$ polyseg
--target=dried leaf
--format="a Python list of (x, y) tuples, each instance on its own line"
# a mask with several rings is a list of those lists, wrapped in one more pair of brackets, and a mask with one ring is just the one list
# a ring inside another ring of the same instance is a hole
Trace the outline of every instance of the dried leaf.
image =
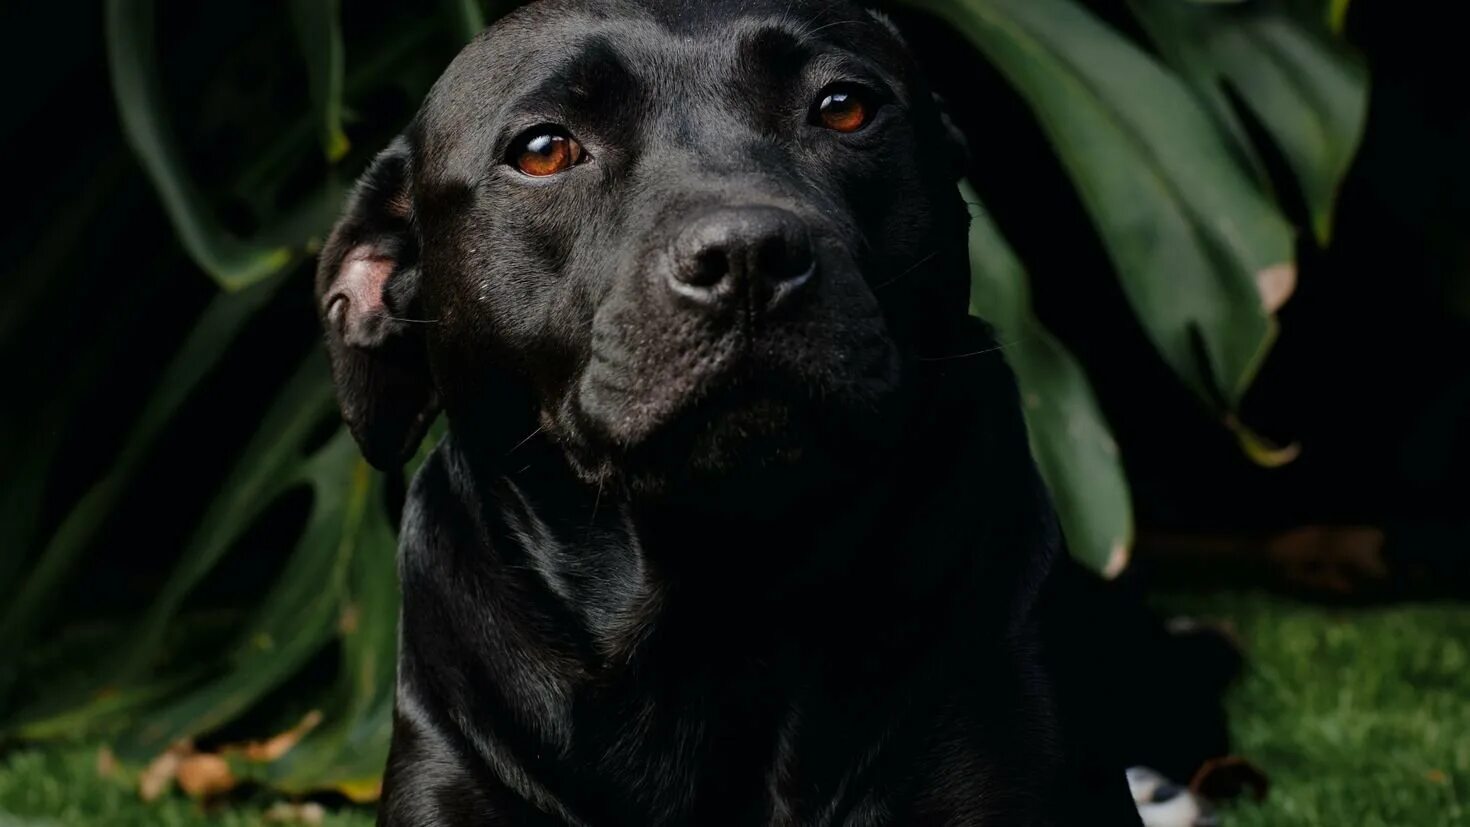
[(251, 743), (239, 748), (239, 752), (248, 760), (257, 763), (270, 763), (278, 760), (293, 748), (310, 732), (318, 727), (324, 718), (319, 710), (313, 710), (305, 716), (297, 726), (265, 741)]
[(178, 773), (181, 762), (195, 751), (191, 742), (182, 741), (175, 744), (154, 759), (142, 773), (138, 781), (140, 798), (146, 802), (155, 801), (170, 789)]
[(1107, 561), (1103, 568), (1102, 573), (1105, 578), (1111, 580), (1120, 576), (1127, 568), (1131, 560), (1131, 548), (1129, 544), (1120, 538), (1111, 547)]
[(1295, 462), (1301, 455), (1302, 449), (1300, 443), (1291, 443), (1284, 446), (1278, 445), (1256, 432), (1242, 422), (1239, 417), (1232, 413), (1228, 413), (1222, 418), (1223, 423), (1234, 435), (1247, 457), (1260, 466), (1266, 468), (1279, 468)]
[(1268, 542), (1267, 553), (1272, 564), (1286, 581), (1299, 588), (1342, 595), (1356, 593), (1382, 584), (1388, 577), (1388, 565), (1384, 555), (1385, 535), (1381, 529), (1368, 527), (1309, 526), (1275, 536)]
[(1269, 790), (1269, 779), (1265, 773), (1245, 759), (1238, 756), (1225, 756), (1207, 761), (1195, 775), (1190, 784), (1190, 791), (1203, 798), (1217, 802), (1235, 799), (1246, 793), (1250, 794), (1253, 800), (1260, 802), (1265, 799)]
[(1261, 294), (1263, 308), (1269, 314), (1275, 314), (1285, 306), (1296, 290), (1298, 270), (1294, 262), (1284, 262), (1261, 270), (1256, 275), (1257, 286)]
[(222, 755), (199, 753), (182, 758), (178, 765), (176, 776), (180, 788), (190, 797), (196, 799), (207, 799), (227, 793), (235, 788), (237, 781), (226, 759)]
[(324, 823), (326, 812), (324, 806), (315, 802), (297, 803), (281, 802), (272, 806), (265, 815), (265, 822), (271, 824), (298, 825), (308, 825), (308, 827), (315, 827)]

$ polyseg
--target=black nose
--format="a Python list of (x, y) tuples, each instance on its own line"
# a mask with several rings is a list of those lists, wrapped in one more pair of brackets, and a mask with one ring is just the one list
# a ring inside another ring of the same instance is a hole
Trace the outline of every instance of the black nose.
[(766, 311), (786, 302), (813, 278), (815, 267), (810, 236), (803, 222), (796, 215), (776, 207), (754, 206), (722, 209), (701, 214), (685, 226), (675, 240), (673, 265), (668, 281), (673, 290), (704, 308), (715, 309), (747, 302), (753, 311)]

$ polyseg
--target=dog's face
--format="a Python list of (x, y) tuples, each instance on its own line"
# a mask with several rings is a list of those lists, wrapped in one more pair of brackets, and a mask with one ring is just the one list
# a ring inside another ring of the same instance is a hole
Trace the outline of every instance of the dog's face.
[(323, 254), (317, 289), (344, 412), (370, 459), (381, 465), (400, 463), (440, 405), (462, 429), (510, 397), (529, 400), (537, 422), (588, 480), (619, 479), (642, 491), (761, 468), (796, 468), (816, 454), (836, 455), (883, 434), (903, 386), (904, 366), (944, 317), (965, 312), (964, 211), (953, 186), (963, 156), (899, 37), (879, 17), (846, 2), (539, 0), (502, 21), (464, 50), (439, 81), (410, 130), (368, 172)]

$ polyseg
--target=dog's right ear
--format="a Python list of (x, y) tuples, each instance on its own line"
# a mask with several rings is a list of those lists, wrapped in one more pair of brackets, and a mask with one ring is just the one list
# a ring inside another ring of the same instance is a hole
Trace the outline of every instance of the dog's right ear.
[(320, 256), (316, 280), (316, 298), (342, 414), (368, 461), (381, 470), (399, 470), (416, 450), (438, 410), (437, 394), (429, 372), (422, 320), (416, 308), (419, 277), (419, 251), (411, 190), (411, 151), (407, 141), (401, 137), (375, 159), (355, 187)]

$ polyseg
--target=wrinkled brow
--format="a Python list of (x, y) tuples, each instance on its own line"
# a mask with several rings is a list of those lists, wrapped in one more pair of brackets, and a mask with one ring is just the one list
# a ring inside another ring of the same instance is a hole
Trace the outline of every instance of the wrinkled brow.
[(807, 65), (817, 54), (818, 44), (804, 38), (797, 32), (774, 26), (762, 26), (745, 31), (740, 37), (738, 49), (739, 58), (743, 65), (758, 72), (773, 83), (788, 83), (800, 77)]
[(739, 45), (739, 58), (756, 78), (776, 88), (783, 88), (793, 84), (805, 75), (827, 75), (835, 78), (845, 76), (880, 81), (891, 88), (898, 87), (896, 79), (874, 62), (828, 38), (818, 37), (824, 32), (836, 32), (838, 27), (872, 25), (868, 20), (843, 20), (813, 27), (790, 28), (782, 24), (760, 26), (744, 32)]
[(517, 108), (523, 111), (550, 113), (577, 113), (583, 116), (600, 120), (608, 119), (628, 105), (638, 92), (638, 81), (624, 57), (609, 37), (600, 34), (587, 37), (567, 56), (556, 64), (540, 83), (518, 101)]

